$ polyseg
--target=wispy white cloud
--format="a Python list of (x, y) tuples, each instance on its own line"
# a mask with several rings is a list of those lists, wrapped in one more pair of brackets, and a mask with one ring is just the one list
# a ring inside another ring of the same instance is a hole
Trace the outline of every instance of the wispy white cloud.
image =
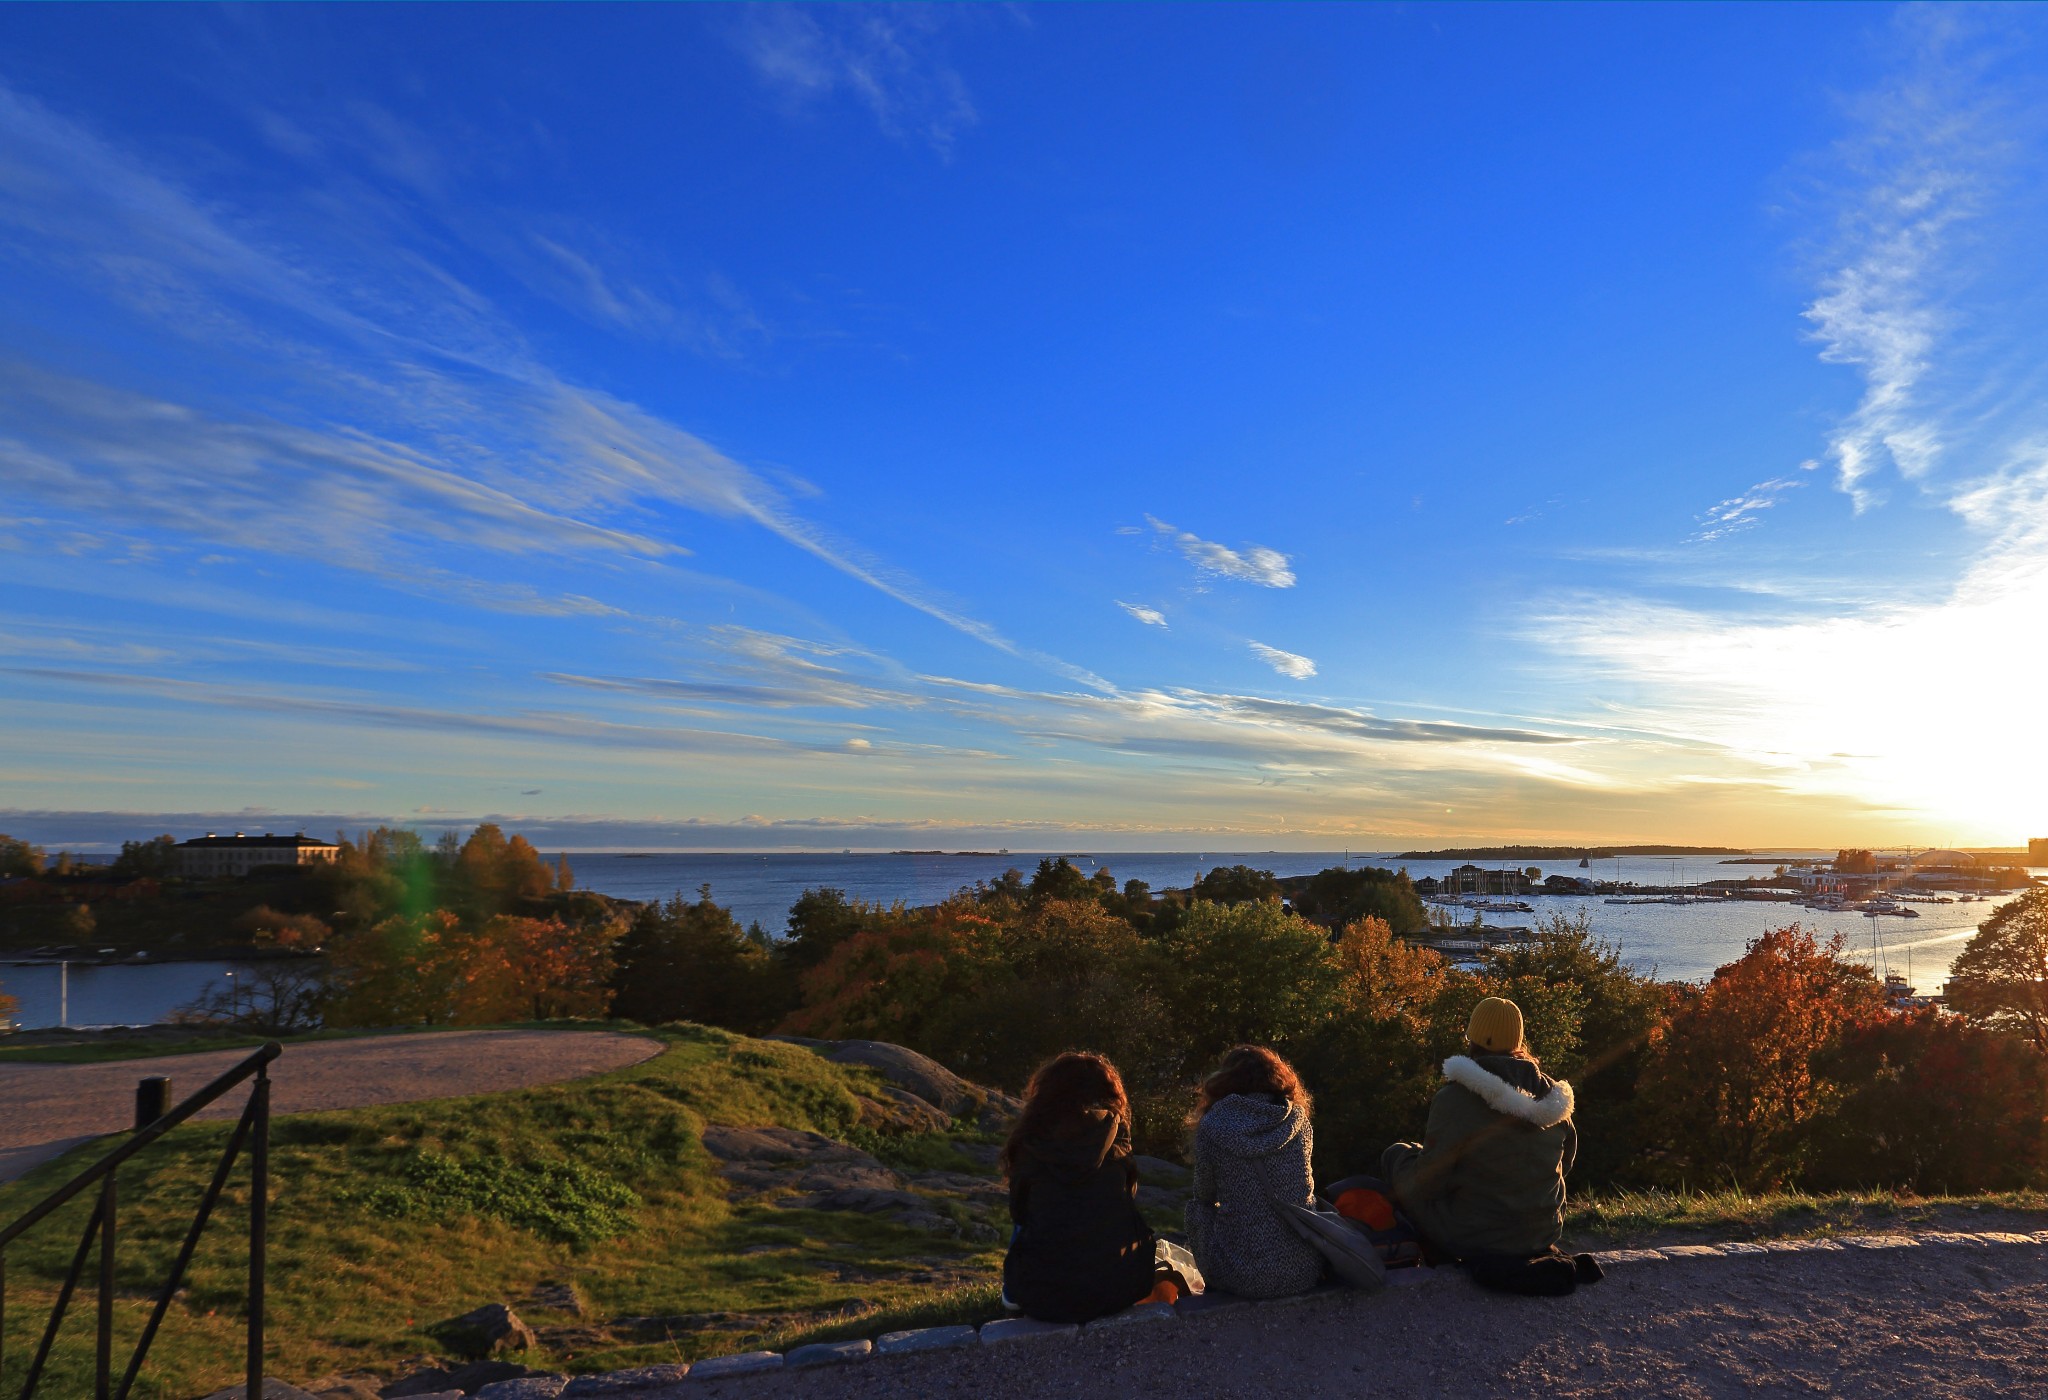
[(1130, 616), (1143, 624), (1164, 628), (1168, 627), (1168, 620), (1160, 610), (1152, 607), (1118, 600), (1117, 605)]
[(1148, 514), (1145, 518), (1157, 534), (1171, 541), (1181, 554), (1203, 574), (1274, 588), (1293, 587), (1297, 580), (1287, 555), (1265, 546), (1246, 545), (1236, 549), (1204, 539)]
[(1828, 450), (1840, 489), (1850, 495), (1859, 514), (1883, 498), (1873, 478), (1888, 465), (1909, 481), (1932, 473), (1945, 445), (1940, 416), (1922, 397), (1943, 334), (1956, 328), (1946, 297), (1955, 284), (1943, 261), (1959, 225), (1982, 211), (2003, 146), (1981, 84), (2000, 42), (1979, 28), (1978, 17), (1937, 7), (1906, 7), (1895, 16), (1895, 35), (1908, 57), (1891, 80), (1850, 104), (1858, 129), (1836, 152), (1845, 188), (1819, 293), (1804, 311), (1825, 361), (1855, 366), (1865, 382), (1859, 403), (1830, 436)]
[[(1084, 670), (1024, 648), (913, 577), (797, 512), (768, 480), (718, 449), (631, 403), (563, 379), (531, 352), (519, 332), (421, 250), (434, 246), (386, 200), (377, 238), (329, 250), (349, 272), (323, 268), (313, 247), (274, 252), (258, 224), (230, 216), (86, 130), (0, 85), (0, 227), (12, 223), (45, 266), (119, 289), (127, 304), (205, 346), (264, 351), (280, 374), (300, 373), (305, 422), (243, 413), (233, 419), (164, 394), (144, 395), (23, 364), (0, 368), (0, 455), (16, 491), (60, 504), (85, 499), (203, 542), (304, 554), (399, 581), (421, 579), (489, 606), (560, 615), (610, 613), (613, 605), (578, 595), (538, 596), (524, 576), (462, 578), (456, 566), (424, 563), (423, 538), (474, 571), (559, 551), (670, 560), (690, 551), (657, 522), (661, 505), (753, 524), (891, 598), (979, 641), (1090, 685), (1107, 684)], [(442, 174), (412, 143), (384, 141), (406, 183), (431, 191)], [(592, 268), (588, 295), (631, 319), (642, 309)], [(334, 426), (334, 417), (381, 427)]]
[(1253, 653), (1278, 673), (1293, 679), (1307, 679), (1317, 674), (1317, 667), (1314, 661), (1307, 657), (1268, 646), (1255, 640), (1248, 644)]
[(1799, 478), (1781, 477), (1757, 483), (1739, 494), (1721, 501), (1699, 517), (1699, 528), (1691, 538), (1704, 543), (1742, 531), (1756, 524), (1762, 513), (1777, 505), (1786, 493), (1805, 484)]
[(760, 81), (793, 109), (845, 94), (866, 108), (883, 132), (896, 139), (922, 141), (943, 156), (951, 153), (959, 136), (979, 119), (964, 81), (947, 56), (942, 35), (957, 13), (944, 7), (850, 5), (819, 7), (763, 3), (740, 11), (733, 39)]

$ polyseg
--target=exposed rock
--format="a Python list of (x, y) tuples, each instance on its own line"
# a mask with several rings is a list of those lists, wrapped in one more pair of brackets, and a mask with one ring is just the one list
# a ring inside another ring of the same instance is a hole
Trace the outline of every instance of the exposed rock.
[(877, 1130), (910, 1133), (943, 1132), (953, 1126), (953, 1120), (944, 1112), (917, 1095), (892, 1084), (883, 1086), (884, 1100), (862, 1098), (863, 1120), (873, 1118), (872, 1124), (864, 1121), (863, 1126), (874, 1126)]
[(780, 1037), (804, 1045), (836, 1063), (861, 1065), (874, 1070), (892, 1085), (936, 1108), (949, 1121), (973, 1115), (986, 1130), (1007, 1122), (1021, 1109), (1021, 1102), (1010, 1095), (969, 1082), (928, 1057), (900, 1045), (866, 1040), (821, 1041), (791, 1037)]
[(1179, 1211), (1191, 1197), (1187, 1188), (1168, 1188), (1149, 1184), (1141, 1180), (1135, 1197), (1141, 1210)]
[(320, 1400), (382, 1400), (375, 1379), (364, 1375), (331, 1375), (308, 1383), (305, 1388)]
[(814, 1192), (854, 1189), (890, 1191), (902, 1188), (902, 1178), (871, 1156), (815, 1133), (778, 1127), (735, 1127), (715, 1125), (704, 1128), (703, 1141), (707, 1150), (722, 1162), (721, 1174), (736, 1185), (755, 1193), (784, 1189)]
[(538, 1374), (490, 1383), (473, 1393), (472, 1400), (556, 1400), (568, 1383), (569, 1377), (559, 1374)]
[(910, 1180), (917, 1189), (965, 1194), (975, 1199), (975, 1204), (1007, 1203), (1008, 1191), (1003, 1181), (957, 1172), (937, 1171), (917, 1175)]
[[(310, 1391), (270, 1377), (265, 1377), (261, 1389), (261, 1400), (316, 1400)], [(238, 1384), (208, 1396), (205, 1400), (245, 1400), (247, 1392), (246, 1384)]]
[(1134, 1165), (1138, 1168), (1141, 1180), (1150, 1178), (1160, 1185), (1183, 1186), (1188, 1183), (1190, 1172), (1188, 1168), (1153, 1156), (1138, 1155), (1132, 1158)]
[(563, 1400), (577, 1400), (581, 1397), (601, 1397), (626, 1396), (675, 1384), (685, 1379), (691, 1369), (687, 1363), (651, 1365), (573, 1379), (562, 1392)]
[(923, 1198), (903, 1190), (843, 1189), (786, 1198), (776, 1203), (784, 1208), (826, 1211), (848, 1211), (868, 1215), (886, 1216), (899, 1224), (922, 1229), (952, 1229), (952, 1222), (933, 1210), (930, 1203)]
[(385, 1400), (412, 1400), (449, 1391), (467, 1393), (494, 1382), (539, 1374), (532, 1369), (512, 1362), (486, 1360), (454, 1366), (428, 1368), (414, 1372), (385, 1386), (379, 1393)]
[(585, 1316), (585, 1308), (582, 1299), (572, 1284), (551, 1281), (538, 1284), (528, 1302), (533, 1309), (565, 1313), (577, 1317)]
[(427, 1331), (450, 1350), (461, 1356), (472, 1358), (487, 1358), (503, 1351), (525, 1350), (537, 1344), (531, 1329), (504, 1303), (492, 1303), (430, 1327)]

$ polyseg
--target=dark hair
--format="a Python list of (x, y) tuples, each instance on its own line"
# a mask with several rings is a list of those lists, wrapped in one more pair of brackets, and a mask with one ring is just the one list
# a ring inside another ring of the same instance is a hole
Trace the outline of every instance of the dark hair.
[(1524, 1061), (1540, 1069), (1540, 1061), (1527, 1047), (1525, 1043), (1508, 1052), (1493, 1051), (1468, 1041), (1463, 1052), (1466, 1057), (1474, 1059), (1490, 1056), (1504, 1056)]
[(1227, 1052), (1217, 1070), (1207, 1077), (1200, 1086), (1198, 1105), (1192, 1119), (1197, 1122), (1220, 1100), (1233, 1094), (1269, 1094), (1300, 1108), (1305, 1116), (1312, 1109), (1312, 1100), (1293, 1068), (1281, 1057), (1271, 1050), (1261, 1046), (1239, 1045)]
[(1027, 1140), (1054, 1135), (1058, 1129), (1077, 1120), (1090, 1108), (1106, 1109), (1127, 1129), (1132, 1119), (1125, 1087), (1115, 1066), (1103, 1056), (1089, 1052), (1065, 1052), (1044, 1064), (1033, 1074), (1026, 1089), (1024, 1106), (1002, 1150), (1000, 1161), (1006, 1177), (1012, 1173), (1021, 1149)]

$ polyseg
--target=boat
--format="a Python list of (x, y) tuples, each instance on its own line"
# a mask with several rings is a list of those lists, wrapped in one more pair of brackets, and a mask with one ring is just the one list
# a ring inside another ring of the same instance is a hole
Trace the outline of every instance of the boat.
[(1583, 856), (1578, 863), (1578, 868), (1590, 868), (1590, 863), (1589, 858)]

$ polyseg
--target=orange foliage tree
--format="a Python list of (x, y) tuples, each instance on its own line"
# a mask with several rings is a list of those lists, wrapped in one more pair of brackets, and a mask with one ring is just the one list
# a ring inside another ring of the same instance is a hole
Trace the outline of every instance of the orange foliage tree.
[(1819, 1061), (1848, 1030), (1885, 1014), (1883, 997), (1868, 969), (1844, 960), (1842, 935), (1821, 944), (1813, 931), (1796, 924), (1768, 932), (1750, 944), (1743, 957), (1717, 970), (1711, 982), (1678, 1006), (1645, 1073), (1642, 1092), (1680, 1169), (1747, 1188), (1774, 1186), (1796, 1176), (1811, 1146), (1810, 1126), (1831, 1109), (1844, 1092), (1820, 1074)]

